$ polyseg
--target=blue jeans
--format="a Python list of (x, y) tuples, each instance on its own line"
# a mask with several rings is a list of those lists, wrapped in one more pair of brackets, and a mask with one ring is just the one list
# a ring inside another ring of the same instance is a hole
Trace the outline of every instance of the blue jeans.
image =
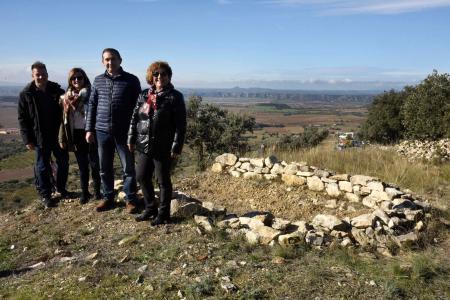
[[(42, 198), (51, 198), (52, 190), (55, 183), (57, 192), (66, 192), (66, 186), (68, 175), (69, 158), (68, 151), (61, 149), (57, 142), (43, 146), (36, 146), (35, 149), (36, 156), (35, 173), (35, 180), (37, 189)], [(56, 182), (52, 184), (53, 171), (50, 162), (52, 153), (54, 155), (57, 167), (56, 172)]]
[(109, 133), (100, 131), (96, 131), (96, 135), (98, 144), (98, 149), (100, 164), (100, 175), (102, 183), (103, 193), (105, 200), (113, 201), (114, 197), (114, 170), (113, 166), (115, 150), (117, 150), (120, 160), (123, 172), (124, 192), (125, 192), (127, 201), (136, 201), (136, 181), (134, 161), (134, 155), (130, 152), (126, 143), (126, 138), (120, 139)]

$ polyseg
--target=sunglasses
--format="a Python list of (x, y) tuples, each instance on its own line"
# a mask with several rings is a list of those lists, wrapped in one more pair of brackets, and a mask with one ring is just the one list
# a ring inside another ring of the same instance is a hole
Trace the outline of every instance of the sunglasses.
[(153, 77), (158, 77), (160, 75), (162, 77), (169, 75), (165, 72), (161, 72), (155, 71), (152, 73)]
[(82, 76), (75, 76), (71, 78), (71, 81), (75, 81), (78, 80), (79, 81), (84, 80), (84, 77)]

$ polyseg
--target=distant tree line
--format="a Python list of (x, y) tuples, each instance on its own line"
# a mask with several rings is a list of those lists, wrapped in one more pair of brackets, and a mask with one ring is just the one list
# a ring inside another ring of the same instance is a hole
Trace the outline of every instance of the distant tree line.
[(316, 146), (326, 138), (329, 134), (328, 130), (319, 130), (313, 127), (306, 127), (303, 133), (299, 134), (294, 134), (284, 135), (278, 140), (277, 147), (282, 150), (297, 150), (301, 148), (308, 148)]
[(361, 138), (374, 142), (385, 144), (394, 143), (402, 139), (435, 140), (446, 137), (450, 137), (450, 75), (446, 73), (440, 75), (436, 70), (419, 84), (415, 86), (407, 86), (402, 90), (397, 92), (393, 90), (386, 92), (375, 97), (373, 102), (369, 109), (368, 118), (361, 128), (360, 134)]

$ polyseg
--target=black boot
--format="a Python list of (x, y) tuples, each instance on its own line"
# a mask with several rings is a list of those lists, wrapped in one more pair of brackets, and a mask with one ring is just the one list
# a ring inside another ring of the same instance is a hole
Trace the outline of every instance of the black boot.
[(157, 216), (158, 212), (156, 209), (152, 209), (148, 210), (144, 210), (144, 212), (136, 217), (135, 218), (136, 221), (139, 222), (151, 220), (155, 218)]
[(101, 185), (100, 182), (95, 182), (94, 185), (94, 195), (96, 200), (100, 200), (104, 197), (103, 196), (101, 192), (101, 187), (100, 189)]
[(156, 226), (170, 223), (170, 216), (167, 214), (161, 214), (159, 213), (154, 220), (151, 221), (151, 226)]
[(89, 193), (90, 192), (82, 192), (82, 195), (80, 197), (80, 204), (86, 204), (91, 196)]

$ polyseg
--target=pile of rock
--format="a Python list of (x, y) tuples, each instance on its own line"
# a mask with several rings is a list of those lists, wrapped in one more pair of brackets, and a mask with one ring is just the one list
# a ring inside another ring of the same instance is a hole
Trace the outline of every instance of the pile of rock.
[[(280, 162), (273, 155), (264, 159), (239, 158), (232, 154), (224, 154), (217, 157), (211, 169), (215, 172), (226, 172), (235, 177), (272, 180), (279, 179), (289, 185), (302, 185), (310, 190), (325, 193), (334, 198), (342, 198), (352, 202), (360, 202), (372, 211), (353, 218), (340, 219), (333, 215), (319, 214), (309, 221), (297, 221), (293, 222), (277, 218), (268, 213), (238, 216), (232, 214), (223, 216), (223, 220), (216, 220), (215, 225), (230, 231), (236, 231), (244, 233), (250, 243), (290, 245), (303, 242), (316, 246), (325, 246), (330, 244), (371, 246), (383, 253), (389, 253), (393, 245), (402, 246), (406, 243), (418, 242), (418, 233), (425, 229), (426, 220), (431, 208), (429, 204), (413, 197), (409, 191), (405, 191), (396, 186), (385, 183), (374, 177), (362, 175), (337, 174), (328, 170), (321, 170), (305, 163), (290, 162), (292, 163)], [(213, 222), (207, 214), (202, 217), (196, 217), (197, 223), (207, 229), (211, 229)]]
[(425, 160), (429, 161), (438, 160), (443, 162), (450, 161), (450, 139), (442, 139), (438, 141), (404, 141), (395, 147), (398, 154), (405, 156), (412, 161)]

